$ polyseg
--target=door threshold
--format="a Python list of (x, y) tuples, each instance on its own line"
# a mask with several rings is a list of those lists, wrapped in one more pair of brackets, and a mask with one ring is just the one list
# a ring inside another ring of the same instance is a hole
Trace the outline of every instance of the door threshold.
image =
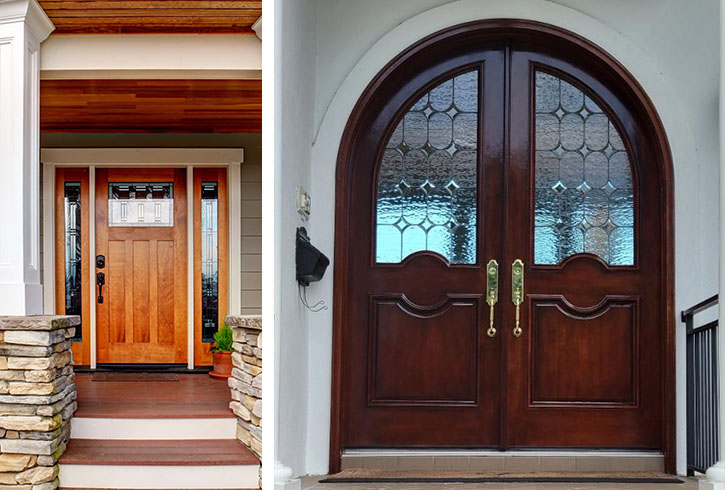
[(405, 457), (420, 456), (424, 457), (491, 456), (519, 456), (544, 457), (549, 456), (566, 457), (589, 456), (601, 456), (624, 457), (630, 456), (639, 457), (663, 457), (662, 451), (654, 450), (612, 449), (598, 449), (594, 448), (578, 449), (565, 448), (561, 449), (552, 448), (542, 449), (533, 449), (519, 448), (506, 450), (484, 449), (449, 448), (433, 449), (396, 448), (387, 449), (366, 448), (362, 449), (344, 449), (341, 455), (351, 457)]
[(112, 364), (100, 364), (94, 369), (87, 365), (78, 365), (74, 366), (74, 373), (83, 374), (103, 372), (145, 373), (162, 373), (185, 374), (207, 374), (212, 370), (212, 366), (198, 366), (190, 370), (186, 364)]
[(652, 450), (578, 449), (565, 448), (559, 449), (523, 449), (507, 450), (440, 448), (438, 449), (349, 449), (344, 451), (341, 460), (341, 469), (353, 469), (399, 471), (443, 471), (450, 470), (473, 471), (536, 472), (545, 472), (558, 471), (579, 473), (584, 472), (664, 472), (664, 457), (661, 452)]

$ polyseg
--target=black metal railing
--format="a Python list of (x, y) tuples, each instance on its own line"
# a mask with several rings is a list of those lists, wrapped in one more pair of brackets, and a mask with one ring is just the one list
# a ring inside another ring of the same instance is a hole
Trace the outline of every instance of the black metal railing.
[(695, 316), (700, 313), (718, 304), (718, 296), (716, 295), (681, 312), (681, 320), (686, 325), (687, 352), (687, 472), (691, 475), (695, 472), (703, 472), (718, 461), (719, 451), (718, 365), (718, 319), (714, 320), (699, 326), (695, 326)]

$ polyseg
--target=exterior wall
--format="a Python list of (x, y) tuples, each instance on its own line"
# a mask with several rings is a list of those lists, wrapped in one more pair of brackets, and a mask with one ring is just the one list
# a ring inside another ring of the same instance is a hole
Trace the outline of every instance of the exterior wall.
[[(316, 7), (312, 2), (300, 1), (275, 0), (275, 130), (274, 139), (275, 169), (274, 189), (275, 263), (274, 291), (275, 297), (275, 404), (276, 430), (275, 459), (292, 468), (298, 473), (305, 471), (307, 452), (306, 443), (315, 431), (324, 432), (324, 427), (308, 421), (309, 396), (329, 396), (329, 384), (323, 389), (314, 389), (308, 382), (309, 365), (316, 363), (329, 365), (329, 350), (320, 345), (326, 353), (316, 359), (308, 346), (313, 339), (315, 314), (309, 313), (299, 301), (295, 273), (295, 229), (300, 226), (309, 226), (297, 215), (295, 200), (297, 183), (310, 190), (311, 147), (313, 137), (314, 92), (316, 73), (315, 35)], [(312, 201), (312, 210), (329, 206), (334, 196), (332, 189)], [(316, 301), (315, 287), (311, 287), (309, 299)], [(279, 80), (288, 80), (290, 84), (280, 90)], [(310, 236), (314, 244), (318, 240), (314, 231)], [(329, 418), (329, 407), (322, 418)], [(318, 447), (312, 447), (313, 452), (320, 452)], [(331, 250), (323, 248), (328, 255)], [(328, 326), (319, 325), (329, 331)]]
[(246, 315), (261, 314), (261, 301), (262, 227), (261, 174), (262, 170), (261, 160), (245, 161), (241, 167), (241, 273), (241, 314)]
[[(347, 118), (361, 92), (376, 73), (400, 51), (426, 35), (455, 24), (478, 19), (502, 17), (531, 19), (558, 25), (582, 35), (607, 50), (632, 73), (652, 99), (668, 134), (675, 167), (675, 213), (676, 311), (680, 310), (717, 292), (718, 194), (718, 160), (719, 6), (716, 0), (704, 0), (695, 6), (683, 0), (647, 1), (633, 3), (562, 0), (497, 0), (488, 2), (437, 0), (397, 0), (391, 1), (318, 0), (314, 19), (287, 1), (282, 12), (283, 23), (294, 17), (295, 26), (282, 25), (282, 53), (298, 57), (304, 64), (286, 64), (277, 80), (284, 80), (281, 92), (301, 99), (314, 83), (314, 115), (303, 112), (311, 108), (298, 100), (288, 101), (282, 96), (281, 127), (285, 145), (290, 137), (305, 137), (295, 145), (294, 159), (281, 157), (275, 201), (281, 212), (281, 237), (292, 234), (295, 223), (292, 187), (311, 180), (312, 216), (307, 227), (315, 245), (332, 257), (334, 245), (334, 204), (335, 168), (338, 145)], [(292, 316), (300, 307), (297, 298), (282, 295), (280, 323), (283, 363), (280, 373), (282, 394), (279, 401), (280, 459), (298, 474), (326, 472), (328, 466), (332, 311)], [(684, 333), (677, 318), (677, 406), (678, 470), (684, 471), (685, 444)], [(309, 296), (332, 303), (332, 274), (330, 270), (323, 281), (310, 287)], [(275, 260), (284, 274), (294, 242), (282, 240)], [(293, 278), (282, 276), (279, 292), (294, 287)], [(288, 388), (290, 384), (307, 387), (298, 397)], [(298, 129), (311, 122), (315, 120), (312, 135)], [(306, 404), (306, 408), (293, 413), (284, 406)], [(299, 437), (303, 429), (297, 427), (306, 418), (306, 437)], [(294, 342), (295, 349), (283, 347), (285, 342)], [(308, 49), (314, 50), (315, 58), (310, 60)], [(308, 70), (316, 66), (312, 81)], [(307, 364), (307, 371), (295, 368)], [(295, 104), (293, 110), (284, 103)]]

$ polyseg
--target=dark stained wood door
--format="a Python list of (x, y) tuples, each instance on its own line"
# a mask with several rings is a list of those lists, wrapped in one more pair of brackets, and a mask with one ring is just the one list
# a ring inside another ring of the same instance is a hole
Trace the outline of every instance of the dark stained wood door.
[[(97, 302), (98, 363), (187, 363), (187, 210), (185, 169), (96, 169), (96, 254), (105, 256), (105, 268), (96, 267), (96, 273), (104, 272), (103, 302)], [(95, 284), (97, 297), (100, 289)]]
[[(592, 61), (526, 38), (477, 44), (462, 36), (423, 55), (411, 55), (406, 65), (388, 65), (384, 82), (376, 80), (363, 97), (365, 104), (350, 120), (351, 135), (340, 153), (350, 158), (338, 181), (345, 213), (337, 219), (348, 232), (344, 239), (344, 285), (339, 284), (345, 313), (338, 313), (340, 406), (339, 447), (591, 447), (663, 449), (664, 272), (665, 267), (663, 178), (646, 122), (611, 74)], [(494, 336), (487, 336), (486, 263), (494, 258), (500, 266)], [(516, 259), (523, 264), (524, 279), (518, 315), (513, 300), (512, 265)], [(467, 103), (474, 92), (478, 104)]]
[[(499, 440), (500, 343), (487, 336), (488, 310), (485, 300), (485, 262), (500, 255), (502, 215), (490, 212), (502, 198), (504, 50), (487, 48), (429, 66), (395, 92), (381, 109), (375, 127), (392, 129), (384, 134), (375, 131), (360, 147), (360, 159), (372, 163), (381, 156), (380, 167), (362, 165), (355, 168), (355, 186), (350, 189), (356, 238), (350, 242), (354, 259), (349, 265), (351, 313), (345, 340), (346, 391), (343, 424), (348, 446), (496, 446)], [(380, 136), (385, 141), (383, 154), (379, 156)]]
[(663, 370), (664, 306), (661, 286), (665, 260), (663, 228), (664, 205), (658, 163), (638, 118), (597, 70), (545, 52), (529, 43), (514, 43), (511, 58), (510, 115), (511, 119), (505, 263), (510, 265), (517, 257), (525, 263), (524, 301), (521, 307), (521, 336), (512, 336), (510, 325), (515, 322), (510, 285), (503, 313), (507, 330), (502, 339), (507, 343), (507, 395), (502, 401), (506, 416), (507, 446), (663, 448)]

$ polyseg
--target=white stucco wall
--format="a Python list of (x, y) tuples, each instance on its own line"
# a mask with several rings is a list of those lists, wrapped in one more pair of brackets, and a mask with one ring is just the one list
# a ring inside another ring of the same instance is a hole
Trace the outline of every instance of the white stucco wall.
[[(310, 189), (310, 144), (312, 140), (316, 57), (315, 8), (313, 3), (284, 0), (275, 0), (275, 9), (275, 256), (275, 368), (276, 459), (298, 471), (306, 467), (307, 409), (309, 404), (308, 371), (309, 350), (308, 343), (314, 336), (309, 333), (316, 327), (309, 321), (307, 310), (300, 304), (295, 276), (295, 232), (297, 227), (305, 225), (296, 212), (295, 199), (297, 184)], [(277, 81), (287, 79), (286, 87), (280, 88)], [(319, 204), (313, 201), (313, 209)]]
[[(491, 0), (484, 2), (473, 0), (316, 0), (316, 13), (310, 2), (286, 2), (283, 16), (290, 25), (283, 26), (281, 51), (294, 61), (282, 65), (281, 131), (282, 149), (293, 143), (286, 153), (294, 158), (282, 158), (276, 200), (282, 220), (280, 230), (282, 240), (276, 261), (281, 264), (280, 320), (282, 351), (278, 421), (279, 459), (298, 474), (327, 472), (329, 450), (332, 310), (307, 315), (298, 304), (293, 276), (287, 276), (293, 251), (292, 235), (296, 224), (293, 186), (300, 182), (312, 192), (312, 215), (308, 227), (314, 243), (331, 257), (333, 266), (335, 165), (339, 141), (349, 113), (368, 82), (392, 57), (423, 36), (461, 22), (486, 18), (526, 18), (551, 23), (581, 34), (604, 48), (633, 73), (651, 97), (668, 133), (675, 167), (676, 285), (676, 307), (677, 311), (717, 292), (718, 130), (719, 42), (719, 9), (717, 0), (642, 0), (638, 2), (582, 0)], [(678, 319), (678, 470), (684, 471), (684, 334)], [(321, 282), (310, 287), (309, 296), (332, 303), (332, 269)]]

